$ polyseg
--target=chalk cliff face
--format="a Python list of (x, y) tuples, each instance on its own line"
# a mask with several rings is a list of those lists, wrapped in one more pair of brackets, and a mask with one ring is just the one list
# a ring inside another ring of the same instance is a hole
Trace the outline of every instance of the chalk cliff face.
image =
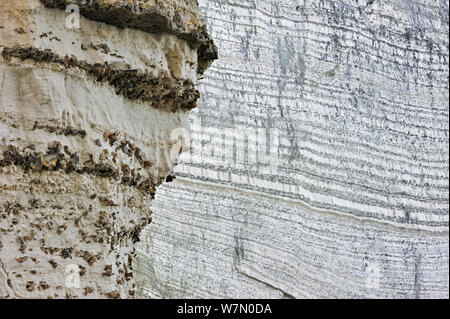
[(0, 298), (133, 298), (136, 288), (133, 277), (134, 243), (138, 242), (141, 230), (152, 220), (150, 206), (156, 187), (170, 175), (179, 152), (179, 144), (171, 138), (171, 132), (178, 128), (189, 129), (188, 110), (195, 107), (199, 94), (195, 87), (198, 78), (217, 55), (216, 48), (206, 31), (204, 22), (198, 14), (195, 1), (148, 1), (90, 0), (86, 1), (26, 0), (21, 1), (1, 0), (0, 6)]
[(199, 106), (191, 115), (193, 144), (191, 157), (176, 169), (176, 180), (159, 188), (152, 206), (154, 219), (138, 246), (138, 294), (143, 297), (161, 297), (332, 298), (341, 297), (406, 298), (449, 297), (449, 235), (448, 230), (449, 188), (449, 90), (448, 1), (284, 0), (200, 0), (199, 5), (220, 52), (219, 60), (205, 73)]

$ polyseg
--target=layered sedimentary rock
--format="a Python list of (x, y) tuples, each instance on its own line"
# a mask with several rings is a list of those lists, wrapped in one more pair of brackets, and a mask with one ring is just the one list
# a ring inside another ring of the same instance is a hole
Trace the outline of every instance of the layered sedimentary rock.
[(138, 246), (139, 292), (141, 297), (227, 297), (262, 298), (343, 297), (406, 298), (449, 297), (449, 237), (448, 233), (449, 183), (449, 162), (448, 1), (435, 1), (265, 0), (200, 0), (199, 4), (220, 52), (219, 60), (205, 73), (199, 107), (191, 115), (193, 144), (191, 158), (176, 168), (177, 180), (159, 188), (153, 205), (154, 221), (146, 230), (145, 238)]
[[(134, 244), (139, 241), (140, 231), (152, 220), (150, 206), (156, 187), (170, 175), (179, 152), (177, 141), (171, 138), (172, 130), (180, 128), (189, 129), (188, 110), (195, 108), (199, 93), (195, 87), (198, 77), (218, 54), (193, 1), (187, 1), (90, 1), (2, 0), (0, 7), (0, 298), (133, 298), (136, 288), (133, 277)], [(153, 21), (158, 21), (158, 27), (147, 28)]]

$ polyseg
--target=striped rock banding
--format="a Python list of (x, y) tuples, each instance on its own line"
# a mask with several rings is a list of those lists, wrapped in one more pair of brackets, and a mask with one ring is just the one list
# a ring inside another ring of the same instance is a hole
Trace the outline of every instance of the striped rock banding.
[[(67, 27), (66, 19), (72, 12), (65, 12), (63, 1), (17, 0), (0, 1), (0, 281), (0, 298), (134, 298), (137, 287), (133, 277), (134, 244), (138, 242), (142, 229), (152, 221), (150, 206), (158, 185), (171, 178), (177, 155), (182, 150), (170, 134), (177, 128), (189, 129), (188, 111), (195, 107), (199, 94), (195, 87), (198, 78), (214, 57), (204, 46), (214, 47), (199, 18), (196, 4), (178, 0), (164, 1), (168, 8), (179, 8), (176, 20), (190, 20), (185, 29), (163, 29), (163, 25), (176, 18), (168, 11), (159, 11), (159, 16), (138, 15), (127, 9), (104, 10), (103, 3), (112, 9), (114, 1), (94, 1), (95, 7), (81, 7), (80, 28)], [(139, 22), (147, 26), (149, 17), (162, 24), (156, 29), (138, 28)], [(134, 26), (120, 20), (133, 21)], [(192, 37), (202, 31), (197, 40)]]
[[(191, 112), (192, 155), (174, 170), (178, 179), (161, 187), (152, 205), (157, 223), (150, 225), (138, 246), (139, 292), (144, 297), (256, 298), (449, 298), (449, 6), (448, 1), (406, 0), (355, 1), (351, 0), (264, 0), (252, 1), (200, 0), (199, 4), (222, 57), (209, 69), (199, 89), (203, 95), (198, 108)], [(270, 157), (267, 145), (270, 129), (277, 129), (279, 138), (270, 134), (273, 148)], [(269, 164), (268, 158), (276, 160), (275, 168)]]

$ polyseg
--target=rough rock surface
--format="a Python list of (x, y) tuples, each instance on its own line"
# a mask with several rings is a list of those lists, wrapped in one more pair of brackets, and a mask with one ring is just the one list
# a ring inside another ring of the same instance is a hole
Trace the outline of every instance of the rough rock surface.
[(210, 62), (217, 58), (217, 49), (208, 33), (207, 33), (204, 21), (198, 14), (198, 12), (196, 0), (171, 0), (167, 1), (153, 0), (53, 0), (40, 0), (48, 7), (53, 8), (57, 7), (63, 9), (67, 8), (69, 4), (77, 4), (81, 14), (90, 19), (103, 22), (114, 25), (120, 28), (133, 28), (152, 33), (166, 33), (173, 34), (182, 39), (186, 40), (192, 48), (198, 49), (198, 67), (201, 74), (210, 66)]
[[(194, 108), (199, 95), (195, 88), (199, 72), (199, 54), (206, 38), (194, 45), (171, 30), (142, 30), (133, 25), (118, 26), (80, 17), (80, 28), (68, 28), (67, 19), (76, 12), (53, 8), (48, 4), (65, 1), (25, 0), (21, 1), (1, 0), (0, 5), (0, 269), (0, 298), (133, 298), (136, 287), (133, 276), (134, 243), (138, 242), (141, 229), (151, 221), (150, 203), (155, 193), (155, 187), (165, 180), (173, 168), (175, 158), (169, 154), (177, 142), (171, 138), (172, 129), (181, 128), (189, 129), (187, 110)], [(172, 0), (163, 2), (171, 6), (181, 5), (185, 10), (178, 13), (178, 19), (191, 19), (193, 24), (203, 24), (193, 2)], [(148, 18), (130, 10), (126, 17), (145, 24)], [(94, 1), (96, 5), (108, 3), (111, 10), (121, 5), (116, 1)], [(91, 7), (89, 13), (100, 12), (107, 22), (108, 13), (97, 7)], [(202, 64), (209, 65), (210, 61), (203, 56)], [(167, 16), (166, 23), (175, 17)]]
[[(154, 222), (146, 230), (145, 238), (138, 246), (138, 281), (140, 297), (229, 297), (262, 298), (343, 297), (406, 298), (449, 297), (449, 159), (449, 84), (448, 1), (411, 0), (313, 0), (200, 0), (199, 4), (220, 52), (220, 58), (205, 74), (200, 105), (191, 115), (193, 126), (193, 157), (176, 168), (177, 180), (159, 188), (153, 204)], [(258, 162), (246, 145), (264, 145), (266, 128), (278, 128), (279, 144), (274, 144), (274, 157), (280, 162), (276, 171), (260, 161), (264, 148), (257, 153)], [(237, 134), (227, 134), (227, 128), (236, 130)]]

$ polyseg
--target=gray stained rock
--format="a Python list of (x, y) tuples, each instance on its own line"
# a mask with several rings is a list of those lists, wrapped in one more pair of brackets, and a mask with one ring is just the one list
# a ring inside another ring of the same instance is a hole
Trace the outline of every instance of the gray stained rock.
[[(144, 239), (138, 246), (137, 282), (140, 297), (350, 298), (449, 298), (449, 162), (448, 1), (402, 0), (389, 1), (307, 0), (200, 0), (199, 5), (219, 50), (219, 58), (206, 73), (200, 88), (202, 95), (198, 108), (190, 115), (193, 141), (191, 155), (175, 170), (177, 179), (158, 188), (156, 198), (152, 205), (154, 222), (146, 229)], [(271, 144), (272, 157), (264, 146), (268, 140)]]

